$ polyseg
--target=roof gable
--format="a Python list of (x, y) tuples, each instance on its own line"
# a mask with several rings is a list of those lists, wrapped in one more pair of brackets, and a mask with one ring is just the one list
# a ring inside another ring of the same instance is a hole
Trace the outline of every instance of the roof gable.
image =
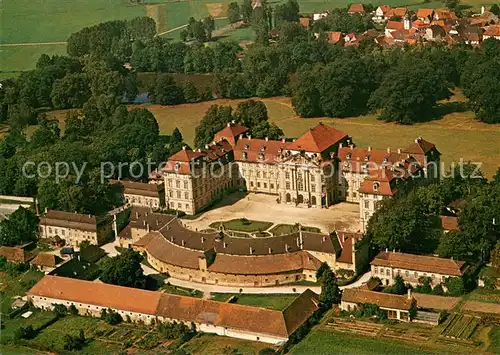
[(321, 123), (315, 127), (311, 128), (294, 142), (288, 145), (287, 149), (301, 151), (303, 150), (308, 152), (321, 153), (335, 144), (341, 142), (344, 138), (348, 137), (347, 133), (338, 130), (332, 127)]

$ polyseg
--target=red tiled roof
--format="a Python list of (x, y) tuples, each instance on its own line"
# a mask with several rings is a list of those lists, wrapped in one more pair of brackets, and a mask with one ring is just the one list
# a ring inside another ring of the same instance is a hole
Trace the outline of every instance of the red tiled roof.
[(404, 7), (397, 7), (399, 8), (394, 8), (389, 11), (386, 15), (387, 18), (390, 18), (396, 16), (403, 18), (406, 14), (407, 13), (407, 9)]
[(421, 155), (425, 155), (426, 154), (433, 149), (435, 149), (435, 145), (419, 137), (419, 138), (416, 139), (414, 143), (413, 143), (405, 149), (402, 151), (405, 153)]
[(306, 28), (308, 28), (311, 20), (309, 17), (302, 17), (298, 19), (300, 20), (299, 21), (300, 25)]
[(500, 36), (500, 25), (496, 25), (494, 26), (490, 26), (486, 27), (485, 31), (483, 34), (483, 36), (488, 36), (493, 37)]
[(364, 5), (360, 3), (356, 3), (351, 5), (348, 10), (349, 13), (363, 13), (365, 12)]
[(321, 123), (315, 127), (308, 129), (310, 130), (300, 137), (295, 142), (288, 144), (287, 149), (300, 151), (303, 150), (308, 152), (321, 153), (338, 142), (339, 144), (344, 138), (349, 137), (347, 133), (338, 130), (332, 127)]
[(2, 256), (6, 258), (8, 262), (14, 262), (21, 263), (26, 261), (27, 260), (27, 256), (24, 250), (24, 249), (16, 247), (1, 246), (0, 249), (0, 256)]
[(218, 142), (224, 139), (230, 142), (230, 143), (233, 147), (236, 143), (237, 138), (238, 140), (239, 135), (246, 133), (249, 129), (246, 127), (236, 123), (228, 123), (226, 127), (214, 135), (214, 140)]
[(420, 29), (428, 28), (430, 25), (429, 23), (425, 23), (425, 22), (419, 19), (418, 19), (414, 21), (413, 20), (412, 27)]
[(380, 252), (371, 263), (372, 265), (379, 266), (388, 266), (393, 268), (413, 270), (416, 271), (432, 273), (436, 273), (444, 275), (457, 276), (462, 276), (464, 272), (465, 261), (463, 261), (436, 257), (395, 252)]
[(102, 283), (47, 275), (38, 282), (27, 294), (33, 296), (52, 298), (61, 302), (66, 301), (85, 304), (161, 317), (181, 321), (201, 323), (232, 329), (287, 338), (318, 309), (319, 297), (308, 289), (299, 296), (282, 311), (273, 310), (264, 308), (207, 300), (158, 292), (118, 286)]
[[(403, 160), (407, 157), (407, 154), (402, 154), (395, 152), (389, 152), (386, 150), (377, 150), (369, 148), (351, 147), (341, 147), (338, 151), (338, 157), (342, 163), (341, 169), (356, 172), (361, 172), (364, 164), (369, 163), (368, 166), (371, 170), (378, 170), (383, 165), (391, 166)], [(351, 163), (348, 168), (346, 163)]]
[(380, 5), (378, 8), (381, 10), (384, 15), (387, 14), (388, 11), (392, 9), (391, 8), (389, 5)]
[(417, 18), (421, 19), (424, 18), (429, 18), (433, 16), (434, 10), (429, 8), (419, 8), (417, 11), (417, 15), (416, 13)]
[(161, 295), (161, 292), (156, 292), (133, 288), (124, 287), (97, 282), (87, 281), (63, 277), (47, 275), (38, 282), (27, 294), (67, 301), (94, 305), (127, 311), (140, 313), (154, 315)]
[(341, 254), (336, 261), (351, 264), (353, 263), (352, 252), (356, 242), (362, 239), (365, 236), (361, 233), (340, 231), (336, 233), (340, 244), (342, 249)]
[(33, 265), (51, 267), (55, 267), (57, 263), (56, 255), (49, 253), (40, 252), (37, 255), (30, 263)]
[(458, 219), (457, 217), (449, 216), (440, 216), (441, 220), (441, 224), (443, 229), (447, 231), (457, 231), (459, 230)]
[(40, 226), (52, 226), (64, 228), (69, 228), (88, 231), (93, 232), (97, 232), (97, 221), (96, 216), (55, 210), (49, 210), (45, 215), (40, 217)]
[(160, 190), (163, 190), (163, 184), (151, 184), (131, 181), (123, 180), (110, 180), (109, 182), (112, 184), (120, 184), (124, 187), (123, 194), (127, 194), (134, 195), (152, 197), (159, 197)]
[(335, 43), (339, 42), (342, 38), (342, 34), (341, 32), (327, 31), (329, 32), (325, 32), (329, 43)]
[(237, 161), (258, 162), (267, 163), (277, 163), (278, 157), (287, 147), (290, 144), (281, 140), (270, 140), (250, 138), (243, 138), (238, 141), (234, 150), (234, 159)]
[(388, 21), (386, 26), (385, 28), (389, 30), (402, 31), (404, 31), (404, 23), (401, 21)]
[(392, 182), (395, 177), (393, 171), (389, 169), (385, 168), (383, 169), (379, 169), (366, 178), (361, 184), (359, 191), (361, 193), (378, 195), (389, 196), (393, 196), (397, 191), (396, 185)]
[(412, 306), (413, 299), (409, 299), (407, 295), (398, 295), (379, 292), (371, 291), (359, 288), (350, 288), (348, 289), (344, 289), (342, 295), (342, 302), (346, 302), (360, 304), (364, 304), (369, 303), (378, 305), (380, 307), (394, 309), (406, 310), (410, 310)]

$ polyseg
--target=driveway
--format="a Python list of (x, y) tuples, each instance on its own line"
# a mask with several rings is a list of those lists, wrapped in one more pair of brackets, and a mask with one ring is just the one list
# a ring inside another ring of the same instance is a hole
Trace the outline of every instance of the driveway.
[(265, 221), (272, 222), (276, 224), (293, 224), (300, 223), (305, 226), (316, 227), (326, 234), (336, 230), (356, 231), (360, 230), (359, 211), (359, 207), (357, 204), (341, 203), (325, 208), (318, 208), (296, 207), (295, 205), (279, 204), (276, 201), (276, 196), (261, 194), (250, 193), (246, 195), (242, 193), (235, 193), (228, 197), (215, 207), (193, 220), (183, 219), (186, 224), (192, 228), (196, 228), (199, 230), (208, 228), (211, 223), (219, 221), (241, 218), (246, 218), (252, 220)]

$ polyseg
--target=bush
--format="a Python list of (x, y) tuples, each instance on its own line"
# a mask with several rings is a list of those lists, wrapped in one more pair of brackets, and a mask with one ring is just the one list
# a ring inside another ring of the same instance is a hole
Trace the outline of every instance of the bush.
[(14, 338), (15, 340), (24, 339), (32, 339), (36, 337), (37, 333), (37, 332), (33, 327), (32, 325), (29, 325), (25, 327), (20, 327), (14, 331)]
[(78, 309), (73, 305), (75, 304), (72, 304), (69, 308), (69, 313), (72, 315), (78, 315), (79, 313)]
[(68, 310), (64, 305), (60, 304), (54, 304), (54, 308), (53, 311), (56, 315), (60, 317), (64, 317), (68, 312)]
[(103, 309), (101, 312), (101, 318), (109, 324), (114, 325), (118, 324), (123, 321), (121, 315), (111, 309), (107, 308), (109, 309)]
[(243, 225), (249, 225), (252, 223), (246, 218), (241, 218), (240, 221), (242, 224)]
[(80, 329), (79, 334), (78, 336), (74, 336), (67, 333), (64, 337), (64, 349), (72, 351), (73, 350), (78, 350), (82, 349), (85, 344), (86, 340), (82, 329)]

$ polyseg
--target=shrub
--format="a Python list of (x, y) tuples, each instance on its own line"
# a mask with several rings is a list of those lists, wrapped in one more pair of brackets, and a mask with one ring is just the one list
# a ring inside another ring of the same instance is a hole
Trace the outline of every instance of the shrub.
[(29, 325), (25, 327), (20, 327), (14, 331), (14, 338), (15, 340), (24, 339), (32, 339), (37, 335), (37, 331), (34, 329), (32, 325)]
[(68, 312), (68, 310), (64, 305), (60, 304), (54, 304), (54, 307), (53, 312), (59, 316), (60, 317), (64, 317)]
[(78, 336), (74, 336), (67, 333), (64, 337), (64, 349), (72, 351), (73, 350), (78, 350), (82, 349), (85, 344), (86, 340), (82, 329), (80, 329), (79, 334)]

